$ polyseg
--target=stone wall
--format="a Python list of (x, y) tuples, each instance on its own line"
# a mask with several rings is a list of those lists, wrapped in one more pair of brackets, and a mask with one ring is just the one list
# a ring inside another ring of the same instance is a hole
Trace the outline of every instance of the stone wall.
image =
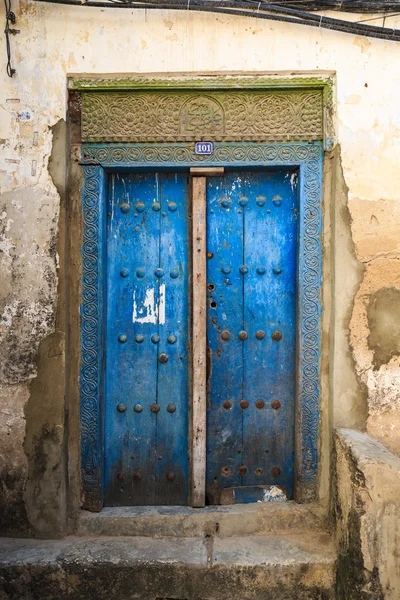
[(400, 564), (398, 550), (400, 543), (400, 458), (394, 455), (372, 437), (357, 431), (342, 429), (336, 433), (336, 451), (334, 468), (335, 472), (336, 494), (334, 505), (337, 527), (337, 539), (339, 550), (337, 600), (397, 600), (400, 596)]
[[(72, 209), (65, 196), (66, 164), (67, 74), (207, 72), (335, 72), (337, 80), (337, 149), (326, 157), (325, 208), (324, 350), (323, 429), (324, 495), (328, 494), (329, 433), (333, 423), (345, 427), (365, 428), (400, 455), (398, 380), (400, 376), (398, 337), (399, 254), (400, 250), (400, 112), (400, 82), (393, 69), (400, 56), (399, 44), (289, 24), (188, 12), (140, 11), (59, 6), (12, 0), (20, 34), (11, 39), (15, 78), (5, 76), (5, 43), (1, 38), (2, 60), (0, 95), (0, 217), (1, 221), (0, 356), (0, 444), (1, 506), (9, 506), (10, 515), (1, 508), (4, 532), (33, 531), (38, 535), (63, 534), (67, 483), (74, 480), (75, 490), (80, 490), (76, 477), (77, 455), (67, 458), (66, 449), (72, 436), (77, 437), (77, 401), (65, 386), (64, 368), (65, 304), (65, 261), (75, 263), (69, 247), (78, 248), (79, 231), (70, 231), (67, 244), (64, 239), (65, 223)], [(66, 365), (77, 350), (77, 339), (71, 338)], [(75, 420), (67, 436), (65, 424), (72, 414)], [(400, 27), (400, 20), (392, 17), (389, 24)]]

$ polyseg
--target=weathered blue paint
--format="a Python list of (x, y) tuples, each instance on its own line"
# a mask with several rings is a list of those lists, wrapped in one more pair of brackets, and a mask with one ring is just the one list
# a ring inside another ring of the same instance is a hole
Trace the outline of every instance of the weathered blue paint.
[[(207, 500), (211, 504), (219, 504), (219, 488), (240, 485), (242, 481), (239, 472), (242, 459), (242, 429), (241, 425), (242, 411), (238, 403), (242, 399), (243, 369), (243, 344), (237, 336), (243, 328), (242, 295), (243, 277), (238, 269), (242, 263), (243, 233), (243, 219), (238, 202), (241, 193), (234, 183), (236, 175), (228, 174), (226, 176), (209, 178), (207, 182), (207, 253), (213, 254), (207, 261), (207, 273), (208, 295), (207, 311), (208, 375), (207, 440), (207, 466), (206, 489)], [(223, 407), (223, 401), (231, 401), (231, 408), (227, 409)], [(228, 340), (221, 339), (223, 335), (230, 335)]]
[[(234, 486), (280, 485), (291, 499), (293, 495), (294, 430), (296, 351), (296, 321), (297, 173), (292, 170), (262, 172), (236, 171), (208, 179), (207, 251), (213, 255), (207, 262), (208, 304), (208, 335), (210, 359), (209, 406), (207, 428), (207, 495), (210, 503), (218, 503), (221, 489)], [(278, 330), (283, 338), (274, 342), (272, 334)], [(277, 399), (282, 405), (274, 410), (270, 404)], [(280, 469), (280, 475), (274, 475), (274, 467)]]
[[(110, 177), (107, 238), (107, 283), (105, 417), (105, 505), (133, 505), (186, 504), (188, 489), (188, 287), (188, 175), (148, 173), (144, 174), (115, 174)], [(174, 404), (173, 413), (167, 407)], [(164, 354), (168, 360), (162, 363)]]
[[(190, 166), (221, 166), (252, 167), (283, 166), (298, 169), (299, 178), (298, 215), (298, 290), (297, 320), (298, 352), (296, 375), (296, 486), (295, 499), (302, 502), (313, 502), (318, 496), (319, 391), (320, 371), (320, 333), (322, 254), (321, 234), (322, 230), (322, 145), (318, 143), (216, 143), (213, 156), (195, 156), (192, 145), (183, 143), (169, 144), (110, 144), (103, 145), (87, 144), (82, 146), (83, 158), (88, 164), (84, 168), (84, 186), (82, 191), (84, 230), (84, 243), (82, 249), (83, 272), (82, 287), (82, 308), (81, 433), (82, 481), (86, 507), (92, 510), (100, 510), (102, 494), (101, 456), (104, 436), (101, 423), (101, 362), (102, 310), (104, 291), (101, 282), (102, 247), (106, 234), (103, 222), (106, 172), (155, 168), (186, 168)], [(86, 310), (90, 320), (82, 318)]]

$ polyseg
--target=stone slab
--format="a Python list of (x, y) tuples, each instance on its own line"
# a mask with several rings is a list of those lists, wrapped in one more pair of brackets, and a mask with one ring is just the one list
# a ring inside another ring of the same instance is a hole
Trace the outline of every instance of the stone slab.
[(244, 600), (334, 600), (335, 552), (329, 537), (311, 531), (305, 536), (275, 536), (223, 538), (215, 540), (211, 538), (153, 539), (140, 537), (118, 538), (70, 538), (56, 541), (46, 540), (0, 539), (0, 600), (7, 600)]
[(260, 503), (226, 506), (209, 506), (204, 508), (178, 507), (104, 507), (100, 513), (80, 511), (75, 528), (70, 532), (76, 535), (89, 536), (146, 536), (169, 537), (194, 537), (208, 535), (224, 537), (242, 535), (278, 533), (282, 532), (323, 529), (326, 525), (326, 511), (322, 506), (312, 504), (302, 505), (290, 501), (275, 503)]
[(246, 565), (261, 565), (270, 566), (279, 565), (284, 566), (316, 563), (330, 565), (334, 559), (334, 552), (329, 535), (325, 533), (315, 534), (306, 531), (303, 535), (269, 536), (256, 536), (246, 539), (244, 544), (242, 538), (215, 538), (213, 549), (213, 564)]
[(203, 540), (199, 538), (169, 539), (157, 539), (137, 537), (133, 540), (129, 538), (68, 538), (59, 541), (45, 540), (32, 540), (4, 538), (0, 540), (0, 566), (42, 565), (97, 564), (106, 564), (176, 563), (180, 563), (191, 566), (207, 566), (207, 550)]

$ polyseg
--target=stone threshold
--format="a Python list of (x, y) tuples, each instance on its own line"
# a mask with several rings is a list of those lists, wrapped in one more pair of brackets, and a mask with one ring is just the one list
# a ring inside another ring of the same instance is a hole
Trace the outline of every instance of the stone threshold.
[(138, 536), (161, 537), (199, 537), (210, 536), (225, 537), (249, 535), (261, 535), (284, 532), (308, 530), (327, 530), (327, 510), (319, 504), (300, 505), (292, 501), (284, 502), (259, 503), (227, 506), (211, 506), (203, 508), (161, 506), (157, 507), (106, 507), (99, 513), (81, 511), (76, 522), (70, 526), (70, 533), (79, 536)]
[(180, 539), (139, 537), (87, 538), (69, 537), (62, 540), (0, 539), (0, 597), (12, 600), (65, 600), (115, 600), (311, 600), (335, 600), (334, 590), (336, 571), (336, 552), (329, 535), (318, 530), (294, 534), (224, 538), (187, 538)]

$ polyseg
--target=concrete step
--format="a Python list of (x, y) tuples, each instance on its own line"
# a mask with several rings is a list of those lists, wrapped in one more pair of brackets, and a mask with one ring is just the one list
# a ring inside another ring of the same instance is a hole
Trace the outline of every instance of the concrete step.
[(146, 538), (142, 537), (94, 538), (70, 537), (63, 540), (0, 539), (0, 600), (216, 600), (335, 600), (334, 592), (336, 553), (328, 534), (314, 531), (305, 531), (301, 534), (221, 538)]
[(291, 501), (285, 502), (260, 503), (226, 506), (210, 506), (202, 509), (186, 507), (119, 507), (105, 508), (99, 513), (81, 512), (76, 523), (71, 526), (71, 534), (82, 536), (129, 536), (172, 537), (193, 537), (209, 535), (223, 537), (259, 534), (265, 534), (307, 530), (326, 530), (326, 510), (318, 505), (301, 505)]

